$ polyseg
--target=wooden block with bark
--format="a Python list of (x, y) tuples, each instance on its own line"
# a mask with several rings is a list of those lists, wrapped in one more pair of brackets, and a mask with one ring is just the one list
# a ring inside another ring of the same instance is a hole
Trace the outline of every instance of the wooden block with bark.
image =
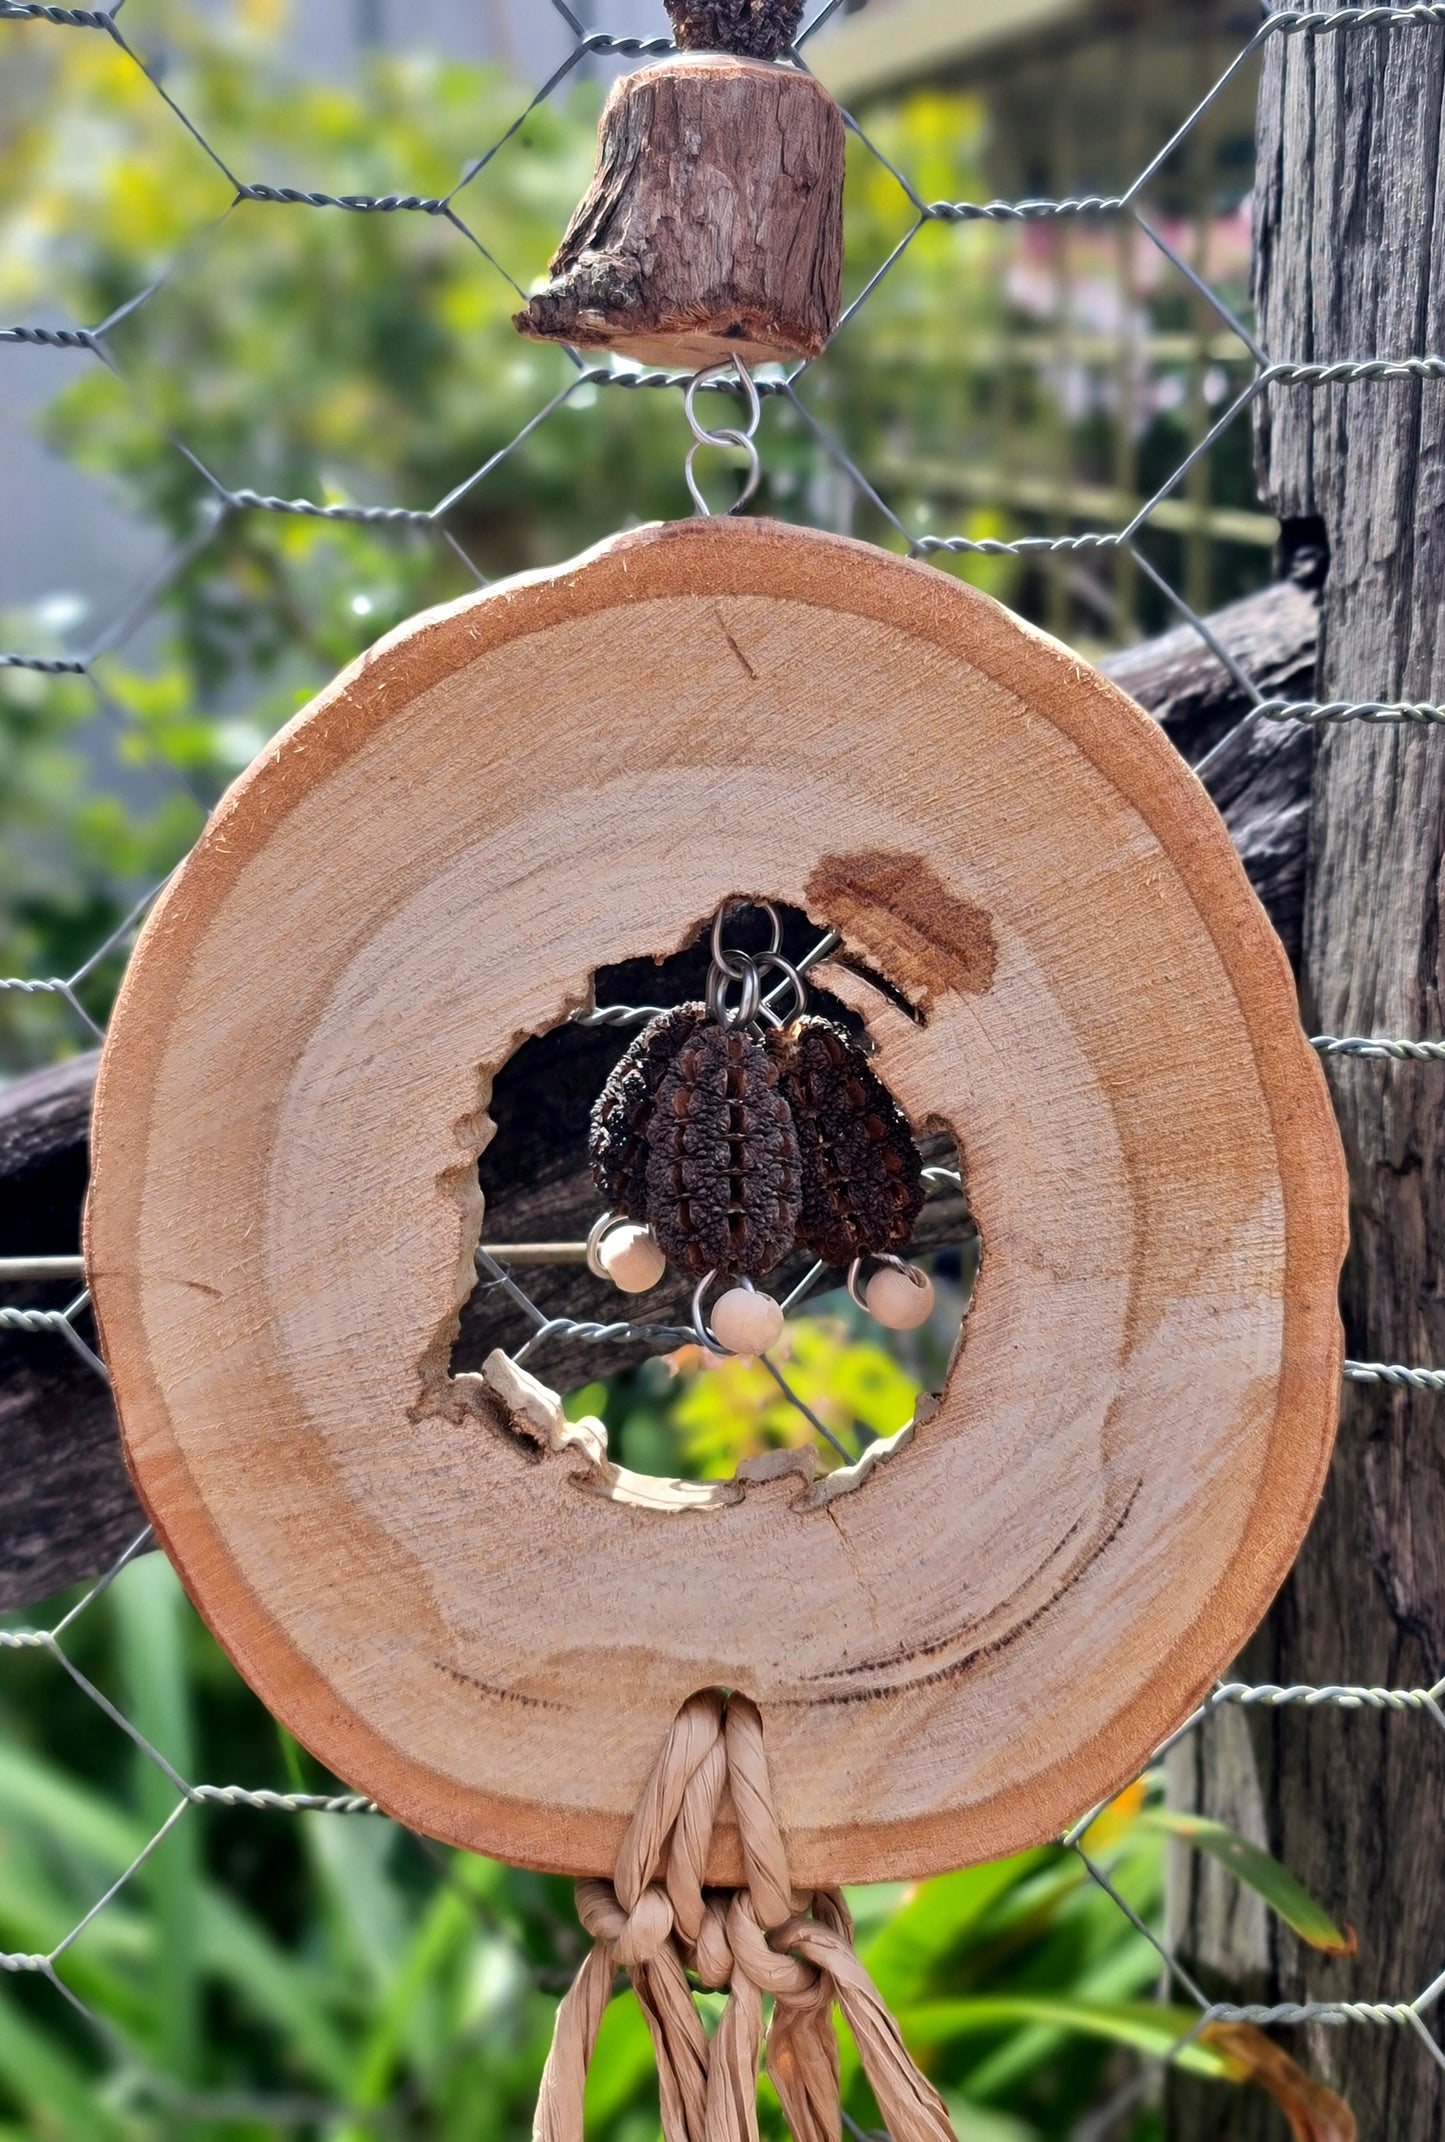
[[(782, 58), (799, 11), (793, 5), (699, 6), (678, 0), (671, 9), (682, 50), (669, 60), (618, 80), (600, 118), (595, 176), (551, 263), (550, 278), (515, 318), (518, 330), (532, 338), (614, 351), (639, 361), (697, 371), (736, 359), (748, 364), (820, 354), (840, 317), (843, 249), (844, 121), (831, 97), (812, 76)], [(729, 50), (696, 49), (727, 40)]]

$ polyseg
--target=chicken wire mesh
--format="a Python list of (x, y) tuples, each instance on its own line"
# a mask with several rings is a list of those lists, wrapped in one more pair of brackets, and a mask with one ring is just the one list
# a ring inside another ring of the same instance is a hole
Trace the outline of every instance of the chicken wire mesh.
[[(1349, 37), (1372, 28), (1415, 37), (1445, 31), (1445, 4), (1277, 10), (1267, 16), (1184, 121), (1118, 194), (1002, 200), (929, 200), (850, 115), (854, 142), (885, 171), (909, 217), (905, 232), (847, 307), (839, 334), (890, 278), (906, 276), (913, 245), (931, 225), (1115, 222), (1130, 228), (1163, 257), (1236, 342), (1250, 375), (1164, 481), (1121, 527), (1013, 537), (930, 533), (913, 526), (801, 392), (829, 358), (766, 374), (750, 384), (764, 403), (785, 403), (836, 473), (915, 558), (1122, 555), (1222, 664), (1249, 705), (1243, 722), (1435, 726), (1445, 722), (1445, 706), (1391, 701), (1321, 702), (1269, 698), (1141, 543), (1199, 462), (1268, 394), (1371, 382), (1445, 379), (1445, 358), (1425, 352), (1305, 365), (1263, 348), (1244, 319), (1144, 211), (1146, 191), (1270, 39)], [(450, 548), (480, 585), (486, 577), (454, 530), (455, 510), (570, 403), (589, 393), (683, 395), (690, 375), (589, 360), (569, 350), (570, 373), (505, 444), (425, 508), (314, 501), (226, 483), (178, 437), (172, 443), (206, 485), (211, 510), (196, 534), (177, 548), (91, 642), (75, 654), (0, 652), (0, 667), (85, 680), (101, 695), (94, 665), (142, 626), (175, 580), (233, 516), (256, 513), (422, 530)], [(233, 189), (233, 202), (360, 216), (424, 216), (448, 225), (524, 298), (522, 287), (470, 226), (468, 212), (497, 156), (528, 119), (589, 61), (643, 58), (670, 51), (669, 41), (591, 31), (563, 0), (551, 0), (573, 41), (566, 57), (497, 139), (472, 159), (446, 194), (366, 194), (305, 190), (241, 177), (129, 38), (120, 13), (5, 0), (0, 19), (110, 40)], [(0, 1629), (0, 1651), (41, 1653), (136, 1746), (174, 1795), (173, 1807), (126, 1869), (45, 1953), (0, 1953), (0, 1969), (40, 1977), (104, 2039), (106, 2027), (65, 1978), (66, 1957), (89, 1926), (113, 1903), (174, 1828), (200, 1807), (374, 1818), (380, 1813), (366, 1798), (202, 1784), (182, 1774), (70, 1657), (66, 1639), (150, 1538), (144, 1533), (52, 1627)], [(1423, 1989), (1382, 1988), (1378, 2000), (1255, 2006), (1214, 2002), (1117, 1889), (1086, 1841), (1094, 1810), (1061, 1840), (1157, 1952), (1163, 1974), (1197, 2009), (1197, 2021), (1176, 2052), (1212, 2023), (1292, 2024), (1308, 2021), (1408, 2029), (1442, 2067), (1445, 2054), (1425, 2019), (1445, 1987), (1445, 1973)], [(1445, 1725), (1445, 1678), (1428, 1688), (1221, 1684), (1167, 1745), (1172, 1746), (1224, 1706), (1366, 1710), (1399, 1715), (1401, 1730)], [(0, 1281), (54, 1283), (68, 1298), (58, 1307), (0, 1306), (0, 1331), (29, 1346), (70, 1345), (98, 1378), (107, 1373), (89, 1338), (80, 1261), (0, 1256)], [(57, 998), (87, 1039), (104, 1033), (79, 993), (97, 968), (128, 946), (160, 888), (157, 884), (68, 976), (0, 976), (0, 991)], [(92, 327), (16, 324), (0, 329), (0, 342), (84, 354), (115, 370), (114, 330), (166, 287), (162, 274)], [(606, 1328), (550, 1317), (530, 1300), (514, 1273), (478, 1252), (484, 1283), (506, 1288), (536, 1327), (532, 1344), (554, 1335), (617, 1336), (673, 1345), (683, 1333), (623, 1322)], [(1426, 1066), (1445, 1061), (1445, 1039), (1321, 1034), (1312, 1044), (1323, 1055)], [(1344, 1375), (1356, 1381), (1445, 1391), (1445, 1369), (1419, 1364), (1348, 1360)], [(806, 66), (809, 42), (844, 2), (825, 0), (799, 34), (794, 58)], [(587, 1016), (594, 1024), (633, 1025), (654, 1008), (605, 1006)], [(775, 1366), (771, 1371), (794, 1404), (809, 1411)], [(790, 1307), (822, 1276), (816, 1270), (795, 1290)], [(730, 382), (710, 377), (708, 390), (727, 396)]]

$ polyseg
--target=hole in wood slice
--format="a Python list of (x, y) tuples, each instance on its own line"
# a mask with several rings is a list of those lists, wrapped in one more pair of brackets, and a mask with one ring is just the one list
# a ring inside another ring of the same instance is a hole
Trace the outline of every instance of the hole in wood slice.
[[(927, 1321), (914, 1330), (889, 1330), (850, 1300), (841, 1267), (818, 1272), (812, 1254), (800, 1245), (758, 1284), (788, 1308), (784, 1337), (764, 1362), (706, 1352), (689, 1330), (693, 1280), (670, 1266), (656, 1286), (629, 1297), (578, 1262), (503, 1260), (511, 1288), (484, 1268), (451, 1363), (454, 1374), (477, 1375), (494, 1351), (520, 1356), (530, 1376), (557, 1393), (567, 1421), (583, 1425), (601, 1455), (628, 1473), (687, 1482), (768, 1476), (784, 1470), (838, 1475), (873, 1453), (857, 1484), (866, 1482), (879, 1450), (906, 1442), (920, 1402), (926, 1412), (945, 1387), (979, 1266), (980, 1242), (964, 1190), (958, 1148), (947, 1130), (919, 1126), (916, 1142), (931, 1178), (907, 1254), (932, 1280), (936, 1299)], [(636, 1026), (594, 1028), (571, 1021), (523, 1042), (496, 1076), (490, 1112), (498, 1130), (479, 1162), (479, 1183), (488, 1208), (509, 1200), (542, 1145), (575, 1242), (605, 1204), (589, 1178), (587, 1148), (590, 1110), (608, 1074), (640, 1029)], [(708, 966), (706, 920), (687, 949), (661, 961), (642, 960), (602, 969), (591, 979), (594, 1004), (664, 1006), (700, 998)], [(781, 910), (784, 956), (796, 964), (819, 946), (829, 923), (787, 906)], [(814, 985), (809, 1006), (871, 1048), (865, 1020), (830, 991)], [(729, 918), (729, 947), (763, 952), (770, 934), (760, 911), (742, 907)], [(606, 1343), (563, 1329), (536, 1336), (542, 1320), (632, 1327)], [(868, 981), (889, 1002), (907, 1001), (886, 977), (868, 970)], [(571, 1368), (585, 1347), (590, 1374)], [(536, 1305), (530, 1314), (514, 1287)]]

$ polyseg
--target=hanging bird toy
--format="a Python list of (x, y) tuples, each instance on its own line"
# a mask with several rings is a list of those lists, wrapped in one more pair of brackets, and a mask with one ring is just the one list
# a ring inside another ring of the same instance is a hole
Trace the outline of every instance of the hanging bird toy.
[[(1294, 1557), (1326, 1474), (1339, 1392), (1344, 1169), (1321, 1070), (1299, 1031), (1292, 976), (1209, 799), (1156, 726), (1099, 674), (962, 582), (861, 544), (767, 521), (707, 518), (623, 534), (580, 560), (475, 594), (394, 631), (288, 726), (229, 793), (146, 923), (114, 1013), (97, 1090), (85, 1257), (133, 1480), (209, 1626), (278, 1717), (323, 1763), (422, 1833), (573, 1877), (592, 1949), (561, 2007), (536, 2119), (540, 2142), (582, 2142), (585, 2071), (618, 1968), (628, 1971), (656, 2044), (667, 2142), (753, 2142), (763, 2052), (797, 2142), (839, 2135), (838, 2004), (894, 2142), (947, 2142), (948, 2121), (853, 1951), (840, 1885), (923, 1876), (1044, 1843), (1135, 1776), (1242, 1646)], [(856, 1460), (819, 1476), (813, 1449), (766, 1452), (719, 1481), (639, 1476), (519, 1358), (562, 1329), (645, 1341), (654, 1327), (548, 1318), (483, 1247), (479, 1173), (496, 1079), (521, 1045), (588, 1015), (600, 970), (689, 947), (712, 922), (705, 992), (649, 1020), (608, 1077), (592, 1113), (589, 1266), (628, 1297), (682, 1279), (705, 1354), (768, 1355), (786, 1320), (772, 1275), (803, 1250), (889, 1328), (925, 1321), (933, 1285), (908, 1259), (924, 1191), (918, 1136), (965, 1149), (983, 1276), (941, 1388)], [(616, 85), (602, 118), (597, 172), (522, 331), (688, 368), (736, 366), (748, 427), (693, 434), (757, 454), (754, 361), (820, 350), (838, 319), (843, 120), (789, 52), (797, 0), (669, 0), (681, 51)], [(454, 1372), (450, 1355), (479, 1265), (535, 1317), (527, 1345)], [(819, 932), (810, 978), (845, 1014), (820, 1017), (781, 945), (785, 909)], [(740, 892), (773, 922), (766, 952), (728, 942)], [(729, 1990), (709, 2037), (693, 1989)]]

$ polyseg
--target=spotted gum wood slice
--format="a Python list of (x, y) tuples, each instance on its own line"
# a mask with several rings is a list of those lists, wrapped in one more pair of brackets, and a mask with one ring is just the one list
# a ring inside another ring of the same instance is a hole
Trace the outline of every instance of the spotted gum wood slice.
[[(144, 1524), (124, 1469), (111, 1399), (88, 1364), (59, 1340), (0, 1342), (0, 1443), (9, 1475), (0, 1534), (0, 1605), (19, 1606), (47, 1597), (70, 1580), (100, 1574)], [(516, 1072), (504, 1154), (495, 1145), (487, 1226), (498, 1240), (578, 1239), (595, 1218), (595, 1196), (585, 1161), (585, 1112), (610, 1064), (606, 1034), (575, 1028), (549, 1076), (547, 1110), (520, 1105), (527, 1081)], [(1208, 768), (1207, 780), (1241, 860), (1293, 961), (1299, 943), (1313, 735), (1247, 722)], [(63, 1121), (57, 1122), (49, 1072), (18, 1080), (0, 1095), (0, 1235), (8, 1252), (35, 1246), (38, 1215), (48, 1249), (69, 1255), (78, 1249), (95, 1056), (87, 1055), (59, 1074), (65, 1093)], [(1250, 704), (1225, 666), (1190, 628), (1107, 659), (1102, 668), (1153, 714), (1192, 764)], [(1282, 582), (1211, 617), (1211, 636), (1230, 650), (1271, 697), (1300, 698), (1312, 694), (1317, 617), (1314, 599), (1304, 588)], [(464, 1309), (461, 1345), (478, 1361), (504, 1337), (515, 1347), (526, 1336), (526, 1320), (491, 1297), (477, 1297)], [(629, 1352), (603, 1341), (570, 1341), (548, 1356), (548, 1372), (577, 1387), (628, 1362)], [(525, 1276), (537, 1306), (558, 1311), (581, 1306), (578, 1275), (563, 1268), (538, 1268)], [(958, 1240), (960, 1201), (931, 1197), (914, 1238), (932, 1246)], [(687, 1287), (674, 1283), (648, 1299), (665, 1322), (686, 1313)], [(585, 1307), (610, 1314), (609, 1297), (599, 1289)], [(44, 1181), (32, 1173), (38, 1140)]]
[[(699, 1685), (739, 1687), (759, 1701), (795, 1875), (803, 1883), (918, 1875), (1043, 1840), (1131, 1775), (1231, 1658), (1281, 1580), (1312, 1512), (1330, 1449), (1341, 1359), (1334, 1291), (1345, 1238), (1342, 1165), (1321, 1074), (1298, 1029), (1291, 976), (1211, 804), (1153, 722), (1097, 673), (960, 582), (845, 540), (762, 522), (714, 521), (637, 531), (570, 565), (473, 596), (393, 633), (299, 716), (232, 790), (147, 925), (118, 1004), (98, 1089), (86, 1252), (135, 1483), (194, 1598), (252, 1685), (317, 1756), (414, 1827), (496, 1855), (575, 1873), (604, 1871), (676, 1706)], [(683, 1499), (617, 1492), (595, 1437), (551, 1438), (549, 1401), (492, 1364), (480, 1384), (447, 1371), (482, 1216), (476, 1174), (491, 1079), (516, 1045), (583, 1002), (595, 967), (679, 947), (730, 894), (784, 900), (844, 929), (846, 956), (918, 1006), (923, 1026), (840, 967), (869, 1013), (885, 1075), (915, 1119), (958, 1137), (985, 1253), (965, 1347), (911, 1435), (825, 1495), (793, 1468)]]
[(747, 363), (819, 354), (835, 328), (841, 307), (845, 130), (838, 106), (814, 78), (789, 65), (711, 53), (686, 53), (618, 80), (600, 117), (595, 175), (551, 262), (551, 278), (514, 321), (529, 338), (618, 351), (642, 362), (697, 370), (738, 358)]

